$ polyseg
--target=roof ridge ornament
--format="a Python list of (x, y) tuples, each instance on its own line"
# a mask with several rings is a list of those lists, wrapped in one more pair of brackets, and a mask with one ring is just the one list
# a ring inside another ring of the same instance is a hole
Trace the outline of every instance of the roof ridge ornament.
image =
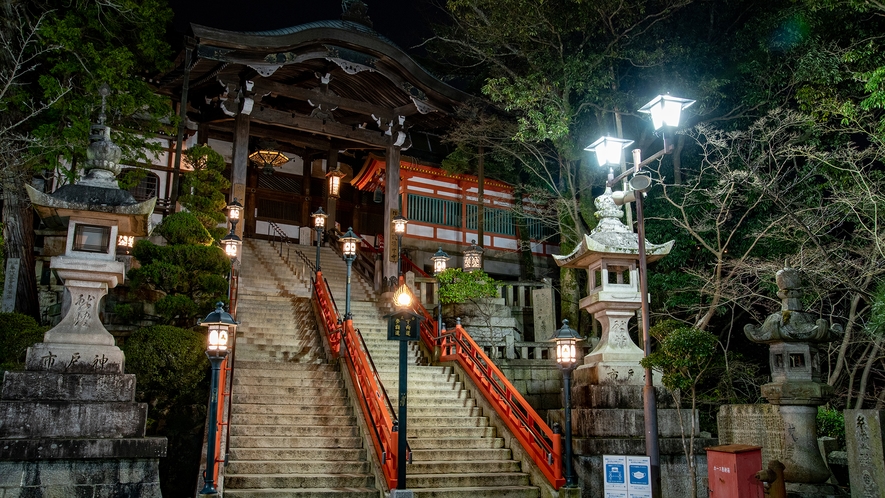
[(368, 7), (362, 0), (342, 0), (342, 12), (341, 19), (363, 25), (373, 29), (373, 24), (367, 13)]

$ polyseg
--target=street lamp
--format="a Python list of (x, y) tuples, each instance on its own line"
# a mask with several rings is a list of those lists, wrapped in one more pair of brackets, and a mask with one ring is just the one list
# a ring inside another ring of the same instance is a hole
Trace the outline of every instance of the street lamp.
[(577, 350), (576, 343), (582, 339), (576, 331), (568, 326), (569, 320), (563, 320), (563, 326), (555, 332), (552, 340), (556, 345), (556, 360), (563, 373), (564, 385), (564, 399), (565, 411), (564, 415), (565, 435), (565, 444), (566, 454), (564, 459), (565, 463), (565, 471), (566, 487), (571, 488), (576, 486), (572, 468), (572, 437), (571, 414), (571, 398), (570, 394), (571, 384), (571, 374), (577, 365)]
[(399, 351), (398, 410), (397, 428), (398, 436), (397, 465), (397, 482), (396, 489), (391, 494), (391, 498), (411, 496), (408, 492), (398, 493), (397, 490), (406, 490), (407, 432), (407, 396), (408, 342), (420, 340), (420, 321), (422, 317), (411, 311), (412, 295), (405, 283), (402, 283), (394, 293), (393, 300), (396, 311), (388, 317), (388, 340), (400, 341)]
[(438, 333), (437, 337), (441, 337), (442, 325), (442, 305), (440, 292), (442, 287), (440, 276), (446, 269), (449, 258), (448, 254), (444, 252), (440, 245), (439, 250), (430, 258), (433, 262), (434, 274), (438, 280), (437, 298), (438, 302)]
[(475, 270), (482, 270), (482, 255), (484, 251), (482, 247), (476, 245), (476, 240), (472, 240), (471, 246), (466, 250), (464, 252), (463, 270), (467, 272), (471, 272)]
[(239, 250), (242, 243), (242, 239), (236, 235), (232, 227), (230, 233), (221, 239), (221, 243), (226, 255), (232, 260), (236, 260), (239, 254)]
[(317, 233), (316, 267), (316, 271), (320, 272), (320, 249), (323, 231), (327, 215), (320, 206), (317, 211), (311, 214), (314, 219), (314, 226)]
[[(630, 182), (631, 191), (611, 196), (618, 206), (628, 202), (635, 202), (637, 218), (640, 296), (641, 300), (642, 330), (644, 357), (651, 355), (650, 325), (646, 245), (643, 209), (643, 194), (651, 188), (651, 179), (647, 176), (638, 174), (643, 166), (673, 151), (665, 138), (664, 148), (644, 161), (641, 157), (641, 149), (632, 150), (634, 169), (625, 171), (616, 178), (610, 178), (607, 183), (609, 187), (620, 181), (632, 172), (634, 175)], [(651, 368), (645, 368), (645, 376), (643, 390), (646, 453), (650, 461), (652, 496), (659, 498), (661, 494), (660, 454), (656, 400), (656, 396)], [(655, 130), (663, 127), (674, 128), (678, 126), (682, 110), (692, 105), (695, 101), (660, 94), (638, 111), (651, 114)], [(584, 150), (595, 150), (601, 166), (620, 164), (620, 151), (630, 143), (621, 147), (617, 156), (599, 152), (606, 142), (602, 138)]]
[(405, 233), (408, 220), (401, 215), (397, 215), (392, 221), (394, 225), (394, 233), (396, 234), (398, 243), (397, 248), (398, 253), (397, 256), (397, 265), (398, 275), (402, 277), (402, 238)]
[(235, 231), (237, 223), (239, 222), (244, 208), (242, 204), (238, 202), (238, 198), (234, 197), (231, 203), (227, 205), (228, 215), (228, 219), (232, 227), (232, 231)]
[(203, 474), (204, 480), (204, 486), (199, 494), (206, 495), (218, 494), (214, 482), (216, 459), (216, 441), (219, 398), (218, 399), (219, 380), (221, 365), (229, 353), (229, 338), (235, 334), (237, 323), (230, 314), (224, 311), (222, 302), (218, 302), (215, 310), (208, 315), (200, 324), (208, 328), (208, 343), (206, 353), (212, 367), (208, 420), (207, 455), (207, 467)]
[(345, 313), (344, 317), (345, 321), (352, 319), (351, 310), (351, 272), (352, 264), (356, 256), (357, 249), (360, 239), (354, 233), (350, 227), (347, 232), (339, 239), (342, 244), (342, 250), (347, 266), (346, 283), (345, 306)]

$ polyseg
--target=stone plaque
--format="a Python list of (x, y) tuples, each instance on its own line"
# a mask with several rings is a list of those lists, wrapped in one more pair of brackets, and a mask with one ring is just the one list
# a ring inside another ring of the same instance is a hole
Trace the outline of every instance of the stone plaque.
[(850, 475), (851, 498), (880, 498), (885, 492), (885, 451), (883, 451), (883, 437), (885, 433), (883, 422), (885, 411), (873, 410), (844, 410), (846, 442)]
[(312, 245), (312, 241), (313, 235), (316, 230), (306, 226), (299, 229), (299, 245)]
[(553, 290), (552, 287), (546, 286), (545, 287), (532, 290), (532, 310), (534, 322), (535, 340), (540, 342), (549, 339), (549, 335), (560, 328), (555, 323), (555, 311)]
[(15, 308), (15, 301), (20, 268), (20, 258), (9, 258), (6, 265), (2, 304), (1, 312), (12, 312)]

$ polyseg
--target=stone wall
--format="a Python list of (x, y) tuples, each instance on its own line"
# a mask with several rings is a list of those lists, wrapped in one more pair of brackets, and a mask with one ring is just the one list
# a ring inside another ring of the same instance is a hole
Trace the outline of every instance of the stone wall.
[(55, 496), (74, 497), (86, 496), (94, 498), (130, 497), (161, 498), (158, 467), (158, 459), (121, 459), (113, 460), (103, 459), (97, 460), (81, 459), (75, 460), (61, 459), (55, 460), (21, 461), (0, 461), (0, 496), (6, 498)]
[(563, 378), (562, 373), (555, 361), (551, 360), (518, 360), (496, 359), (495, 363), (502, 372), (526, 400), (538, 413), (543, 419), (547, 420), (548, 410), (562, 410), (562, 394)]

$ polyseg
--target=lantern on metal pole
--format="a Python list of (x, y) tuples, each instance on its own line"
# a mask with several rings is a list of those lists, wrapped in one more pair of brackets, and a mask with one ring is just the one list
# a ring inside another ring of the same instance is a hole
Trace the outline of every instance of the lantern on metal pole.
[(482, 255), (484, 251), (482, 247), (476, 245), (476, 240), (472, 240), (471, 246), (466, 250), (464, 252), (463, 270), (467, 272), (471, 272), (475, 270), (482, 270)]
[(314, 219), (314, 227), (317, 233), (316, 265), (316, 271), (320, 272), (320, 249), (323, 231), (327, 215), (320, 206), (317, 211), (311, 214)]
[(235, 231), (237, 223), (240, 221), (242, 213), (244, 208), (242, 204), (238, 200), (235, 196), (232, 201), (228, 204), (226, 208), (228, 212), (228, 221), (230, 222), (232, 231)]
[(407, 219), (401, 215), (397, 215), (392, 221), (394, 225), (394, 232), (397, 237), (397, 267), (398, 275), (402, 277), (402, 238), (406, 231)]
[(437, 278), (438, 282), (437, 294), (438, 306), (437, 337), (441, 337), (442, 325), (442, 308), (441, 295), (442, 283), (440, 279), (441, 275), (447, 268), (447, 263), (450, 258), (447, 253), (444, 252), (440, 246), (438, 250), (431, 258), (433, 264), (434, 274)]
[(212, 370), (211, 377), (208, 422), (207, 451), (207, 466), (203, 474), (204, 480), (204, 486), (199, 494), (209, 495), (218, 493), (215, 487), (216, 449), (216, 437), (218, 428), (219, 390), (219, 381), (221, 365), (229, 353), (230, 339), (235, 333), (237, 323), (230, 314), (224, 311), (222, 302), (218, 302), (215, 311), (211, 312), (200, 324), (208, 328), (208, 341), (206, 354), (210, 361)]
[(575, 480), (572, 465), (572, 437), (571, 414), (571, 375), (577, 364), (577, 341), (583, 340), (578, 333), (568, 325), (568, 320), (563, 320), (563, 326), (555, 332), (551, 342), (556, 343), (556, 360), (563, 373), (564, 387), (564, 400), (565, 410), (564, 415), (565, 443), (564, 471), (566, 482), (566, 487), (575, 487)]
[(345, 313), (344, 317), (345, 321), (352, 319), (351, 310), (351, 274), (352, 264), (356, 257), (357, 248), (360, 240), (354, 233), (350, 227), (347, 232), (339, 239), (342, 244), (342, 251), (347, 265), (346, 282), (345, 307)]
[[(388, 317), (388, 340), (400, 341), (399, 349), (398, 414), (396, 429), (398, 433), (397, 458), (397, 483), (396, 490), (406, 490), (407, 435), (408, 377), (408, 342), (420, 340), (420, 321), (422, 317), (411, 311), (413, 296), (406, 284), (402, 283), (394, 293), (393, 301), (396, 311)], [(405, 496), (406, 493), (399, 494), (392, 491), (391, 496)]]

